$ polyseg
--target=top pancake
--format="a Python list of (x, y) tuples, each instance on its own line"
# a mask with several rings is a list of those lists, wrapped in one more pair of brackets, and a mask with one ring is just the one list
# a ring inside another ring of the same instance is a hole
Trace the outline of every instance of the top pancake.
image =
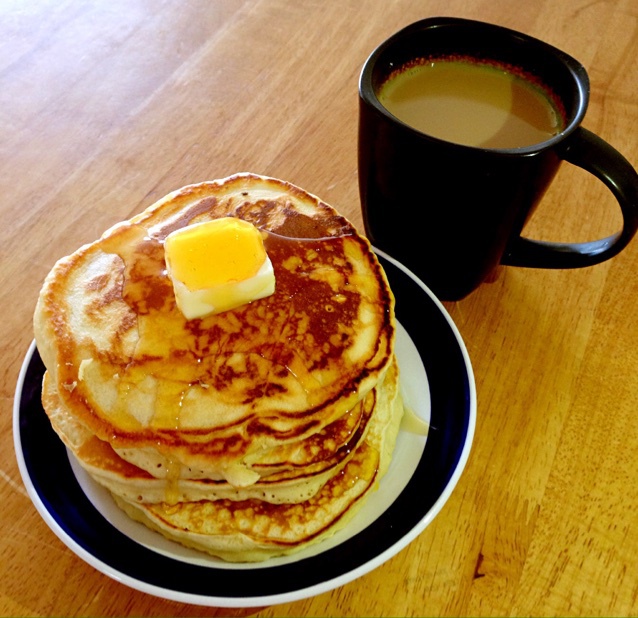
[[(356, 233), (352, 225), (321, 200), (286, 182), (249, 174), (240, 174), (218, 181), (191, 185), (169, 195), (130, 220), (114, 226), (97, 241), (58, 261), (44, 283), (34, 317), (36, 344), (64, 405), (91, 431), (117, 448), (156, 449), (185, 463), (217, 468), (210, 462), (231, 461), (313, 435), (352, 409), (380, 381), (391, 359), (394, 336), (393, 298), (384, 274), (367, 241)], [(186, 320), (178, 309), (165, 265), (163, 241), (170, 232), (190, 224), (230, 215), (252, 222), (266, 234), (265, 245), (275, 271), (276, 287), (274, 295), (204, 319)]]

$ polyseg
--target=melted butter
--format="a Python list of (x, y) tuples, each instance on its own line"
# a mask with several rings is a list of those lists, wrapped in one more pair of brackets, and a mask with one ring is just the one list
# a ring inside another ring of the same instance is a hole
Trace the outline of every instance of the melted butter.
[(127, 367), (123, 367), (111, 380), (111, 385), (114, 390), (114, 395), (110, 406), (100, 408), (113, 424), (125, 431), (134, 431), (146, 428), (177, 430), (181, 427), (181, 413), (184, 400), (192, 384), (175, 380), (157, 379), (146, 365), (131, 364)]
[(378, 470), (379, 454), (375, 449), (370, 448), (364, 450), (368, 451), (365, 456), (359, 459), (353, 460), (353, 469), (350, 471), (351, 477), (350, 483), (353, 485), (361, 479), (369, 483), (375, 478)]
[(427, 436), (429, 431), (429, 424), (419, 417), (412, 408), (409, 407), (404, 404), (404, 412), (401, 421), (400, 430), (418, 435)]
[(181, 497), (181, 493), (179, 490), (179, 482), (181, 470), (181, 463), (169, 457), (166, 462), (167, 471), (166, 478), (166, 483), (164, 501), (169, 504), (175, 504), (179, 502)]
[(168, 382), (164, 380), (158, 382), (158, 386), (155, 401), (154, 414), (151, 420), (150, 425), (155, 428), (178, 430), (181, 425), (180, 420), (184, 399), (191, 385), (178, 382)]

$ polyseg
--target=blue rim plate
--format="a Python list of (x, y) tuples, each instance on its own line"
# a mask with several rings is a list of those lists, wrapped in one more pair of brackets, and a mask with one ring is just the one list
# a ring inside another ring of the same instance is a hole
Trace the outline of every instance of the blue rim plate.
[[(345, 530), (308, 551), (256, 564), (232, 565), (183, 548), (171, 550), (172, 543), (134, 522), (122, 525), (99, 496), (100, 488), (93, 491), (52, 429), (40, 402), (41, 384), (44, 368), (34, 343), (29, 348), (19, 376), (14, 405), (14, 441), (19, 468), (30, 498), (49, 527), (74, 553), (101, 572), (130, 587), (163, 598), (191, 604), (224, 607), (255, 607), (299, 600), (334, 589), (374, 569), (403, 549), (427, 527), (449, 498), (460, 477), (469, 456), (476, 420), (476, 392), (470, 359), (459, 332), (443, 306), (417, 277), (394, 259), (377, 250), (396, 299), (396, 313), (400, 328), (397, 349), (404, 399), (430, 427), (427, 437), (401, 431), (392, 463), (379, 488)], [(149, 535), (158, 539), (157, 546), (148, 541)]]

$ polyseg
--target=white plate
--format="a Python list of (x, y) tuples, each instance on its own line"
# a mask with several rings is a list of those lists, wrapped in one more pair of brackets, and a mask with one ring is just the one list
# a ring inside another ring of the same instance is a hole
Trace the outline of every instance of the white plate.
[(392, 463), (380, 486), (346, 528), (325, 541), (299, 553), (254, 564), (230, 564), (172, 542), (127, 518), (114, 504), (108, 492), (94, 482), (67, 451), (53, 431), (39, 401), (44, 368), (34, 344), (28, 349), (18, 381), (14, 407), (14, 442), (21, 474), (33, 503), (53, 532), (75, 553), (98, 570), (131, 587), (159, 597), (194, 604), (224, 607), (255, 607), (298, 600), (333, 589), (367, 573), (395, 555), (425, 529), (446, 502), (457, 483), (469, 455), (476, 419), (476, 394), (471, 364), (460, 334), (442, 305), (410, 271), (382, 252), (377, 251), (396, 298), (396, 310), (399, 326), (396, 349), (401, 375), (401, 390), (407, 404), (431, 427), (427, 437), (401, 431)]

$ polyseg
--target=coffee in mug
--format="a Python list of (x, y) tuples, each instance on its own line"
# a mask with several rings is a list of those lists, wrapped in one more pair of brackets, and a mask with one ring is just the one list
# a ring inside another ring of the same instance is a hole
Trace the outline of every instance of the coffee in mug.
[[(589, 81), (584, 66), (561, 50), (519, 32), (477, 21), (445, 17), (422, 20), (396, 33), (374, 50), (363, 67), (359, 88), (359, 182), (364, 228), (373, 245), (400, 261), (422, 279), (441, 300), (460, 300), (489, 278), (499, 264), (528, 267), (571, 268), (590, 266), (613, 257), (627, 245), (638, 229), (638, 173), (614, 147), (581, 126), (588, 103)], [(552, 243), (522, 237), (523, 228), (564, 160), (583, 169), (602, 180), (616, 198), (623, 214), (623, 229), (610, 237), (584, 243)]]
[(517, 68), (502, 64), (478, 62), (471, 58), (442, 57), (416, 61), (395, 71), (379, 89), (378, 99), (386, 109), (400, 120), (423, 133), (459, 144), (488, 148), (515, 148), (541, 143), (559, 133), (565, 126), (564, 110), (559, 99), (530, 75), (525, 75)]

